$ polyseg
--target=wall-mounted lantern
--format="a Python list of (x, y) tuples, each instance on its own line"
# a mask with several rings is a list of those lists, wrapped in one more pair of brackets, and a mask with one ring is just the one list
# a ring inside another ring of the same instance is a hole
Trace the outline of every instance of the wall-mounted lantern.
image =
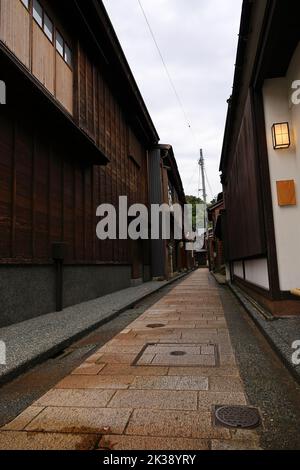
[(273, 144), (274, 149), (286, 149), (290, 147), (291, 143), (290, 135), (290, 131), (288, 122), (285, 122), (281, 123), (276, 123), (272, 126), (272, 130)]

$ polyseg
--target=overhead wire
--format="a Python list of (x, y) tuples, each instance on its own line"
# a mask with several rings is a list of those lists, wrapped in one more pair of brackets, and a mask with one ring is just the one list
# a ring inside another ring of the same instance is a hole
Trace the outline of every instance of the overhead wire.
[[(191, 133), (195, 143), (198, 148), (198, 142), (189, 118), (182, 101), (178, 91), (173, 80), (170, 72), (159, 45), (154, 33), (153, 29), (147, 15), (142, 3), (141, 0), (137, 0), (142, 13), (148, 28), (151, 36), (156, 48), (164, 68), (168, 79), (175, 96), (183, 115), (187, 125)], [(210, 182), (208, 178), (206, 170), (205, 171), (206, 178), (211, 194), (213, 198), (214, 196)], [(195, 177), (195, 173), (193, 173), (189, 185), (191, 184)]]
[(145, 20), (149, 30), (151, 36), (155, 45), (161, 60), (169, 81), (176, 98), (181, 109), (187, 124), (190, 130), (191, 129), (192, 131), (192, 127), (186, 111), (178, 92), (175, 85), (171, 75), (158, 43), (156, 39), (155, 35), (145, 10), (142, 4), (141, 0), (137, 0)]

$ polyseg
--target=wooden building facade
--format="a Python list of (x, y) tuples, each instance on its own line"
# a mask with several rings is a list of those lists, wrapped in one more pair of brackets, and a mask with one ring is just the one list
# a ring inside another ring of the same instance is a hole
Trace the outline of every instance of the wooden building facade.
[(207, 241), (207, 252), (208, 260), (210, 271), (215, 272), (222, 272), (225, 268), (225, 264), (223, 244), (222, 221), (222, 216), (224, 208), (223, 192), (218, 195), (217, 201), (208, 208), (208, 220), (211, 224), (211, 228), (208, 230)]
[(170, 214), (170, 239), (151, 240), (152, 249), (151, 252), (151, 264), (153, 277), (157, 279), (170, 279), (181, 272), (188, 269), (192, 269), (194, 265), (191, 252), (185, 250), (185, 238), (183, 220), (182, 221), (182, 237), (179, 241), (174, 233), (175, 225), (177, 220), (174, 209), (175, 205), (180, 206), (182, 214), (184, 214), (184, 207), (187, 203), (181, 179), (172, 146), (170, 145), (158, 144), (151, 152), (149, 166), (150, 203), (154, 205), (165, 206)]
[(0, 325), (6, 325), (52, 311), (57, 308), (57, 275), (53, 261), (63, 262), (64, 272), (60, 287), (63, 298), (63, 306), (73, 305), (131, 285), (132, 279), (142, 281), (151, 279), (151, 259), (150, 244), (129, 240), (99, 241), (96, 236), (96, 208), (104, 202), (118, 206), (118, 196), (128, 196), (129, 204), (138, 203), (149, 204), (148, 172), (149, 150), (158, 143), (158, 136), (136, 84), (102, 2), (98, 0), (83, 2), (75, 0), (54, 1), (40, 0), (0, 0), (0, 79), (6, 83), (7, 105), (0, 107), (0, 282), (1, 304)]
[(244, 0), (243, 6), (233, 90), (229, 105), (220, 167), (224, 191), (225, 211), (223, 218), (226, 257), (230, 271), (231, 279), (275, 316), (300, 315), (300, 298), (293, 294), (300, 285), (300, 259), (299, 250), (300, 228), (299, 172), (300, 158), (300, 107), (293, 99), (295, 83), (300, 77), (300, 5), (292, 0)]

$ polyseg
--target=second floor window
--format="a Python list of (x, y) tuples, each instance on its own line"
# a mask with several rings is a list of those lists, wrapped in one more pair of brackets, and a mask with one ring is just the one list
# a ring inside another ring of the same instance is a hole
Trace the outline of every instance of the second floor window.
[(62, 35), (57, 31), (56, 32), (56, 49), (57, 51), (68, 65), (71, 67), (72, 65), (72, 52), (70, 48), (67, 44)]
[(65, 42), (65, 47), (64, 58), (66, 62), (69, 66), (72, 66), (72, 54), (71, 50), (67, 44)]
[(55, 28), (54, 23), (44, 10), (41, 4), (38, 0), (21, 0), (22, 4), (29, 10), (32, 12), (32, 16), (34, 20), (40, 27), (51, 43), (55, 42), (55, 46), (57, 51), (69, 67), (72, 67), (73, 60), (72, 59), (72, 51), (61, 33)]
[(33, 17), (37, 23), (42, 29), (43, 26), (43, 11), (42, 7), (38, 1), (37, 0), (33, 0)]
[(44, 14), (44, 31), (46, 35), (51, 42), (53, 42), (53, 24), (51, 20), (47, 15), (48, 14)]
[(57, 30), (56, 33), (56, 49), (59, 54), (63, 57), (64, 57), (64, 42), (63, 38), (59, 32)]

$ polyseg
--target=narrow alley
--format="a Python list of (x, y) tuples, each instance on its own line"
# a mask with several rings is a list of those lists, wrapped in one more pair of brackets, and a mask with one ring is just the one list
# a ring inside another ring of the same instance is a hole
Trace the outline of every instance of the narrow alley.
[[(220, 287), (205, 268), (194, 272), (178, 283), (123, 330), (24, 411), (15, 419), (0, 429), (0, 449), (80, 449), (133, 450), (144, 449), (195, 450), (260, 449), (280, 443), (284, 447), (300, 445), (295, 431), (299, 422), (299, 388), (252, 324), (246, 314), (226, 288)], [(248, 405), (258, 408), (262, 421), (256, 430), (230, 429), (215, 421), (215, 408), (227, 405)], [(285, 396), (285, 409), (289, 419), (289, 428), (281, 429), (284, 423), (278, 423), (268, 416), (270, 409), (282, 405), (282, 392)], [(269, 363), (266, 370), (260, 370), (261, 376), (251, 377), (252, 372), (246, 362), (250, 357), (254, 367), (257, 352), (256, 348), (261, 352), (260, 363), (262, 368), (266, 357)], [(269, 392), (272, 404), (265, 395), (269, 374), (276, 374), (276, 385), (284, 384), (277, 397), (271, 385)], [(258, 383), (264, 375), (264, 393), (258, 391)], [(235, 320), (234, 315), (240, 315), (240, 320)], [(241, 351), (241, 342), (246, 339)], [(244, 327), (238, 324), (244, 320)], [(235, 336), (231, 342), (230, 334)]]

